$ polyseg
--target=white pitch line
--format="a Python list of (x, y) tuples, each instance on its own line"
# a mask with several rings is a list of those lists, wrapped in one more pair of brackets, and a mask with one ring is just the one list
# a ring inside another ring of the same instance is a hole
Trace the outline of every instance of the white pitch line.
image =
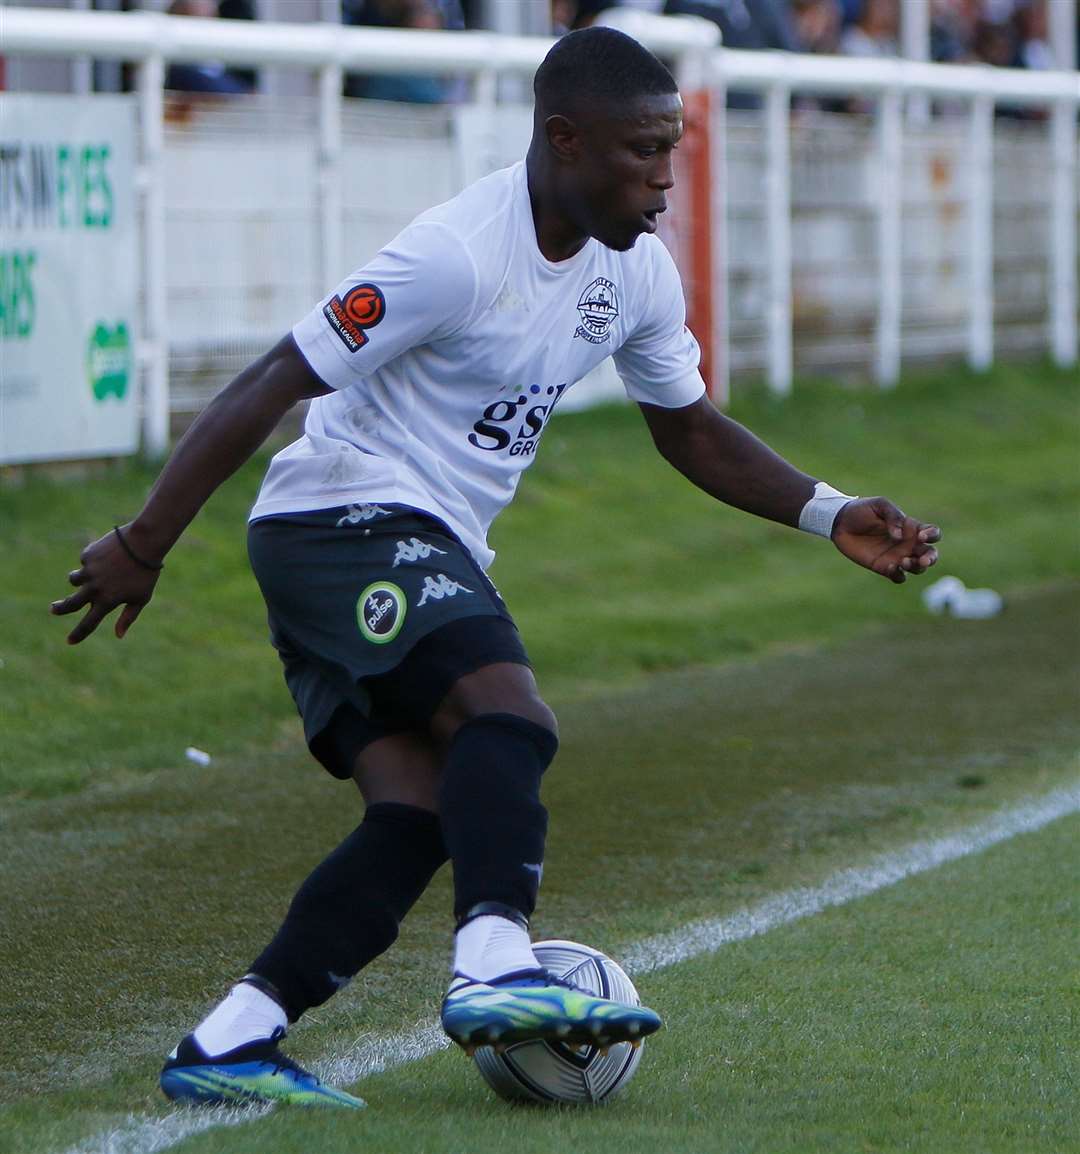
[(998, 813), (983, 822), (942, 838), (916, 842), (902, 849), (882, 855), (861, 866), (840, 871), (817, 887), (797, 888), (772, 896), (753, 906), (724, 917), (699, 921), (672, 932), (651, 937), (629, 948), (619, 961), (631, 975), (648, 973), (714, 951), (727, 944), (763, 934), (782, 925), (814, 915), (832, 907), (842, 905), (942, 865), (979, 852), (1021, 834), (1035, 831), (1055, 820), (1080, 810), (1080, 783), (1057, 790)]
[(314, 1067), (314, 1071), (322, 1080), (332, 1084), (349, 1085), (393, 1067), (424, 1059), (434, 1053), (449, 1048), (452, 1043), (435, 1018), (420, 1024), (411, 1030), (371, 1038), (363, 1041), (348, 1055), (325, 1060)]
[[(940, 866), (983, 851), (1021, 834), (1034, 832), (1063, 817), (1080, 811), (1080, 786), (1080, 781), (999, 812), (981, 823), (942, 838), (921, 841), (874, 858), (867, 864), (838, 872), (818, 886), (791, 889), (724, 917), (698, 921), (675, 931), (650, 937), (628, 948), (618, 960), (631, 975), (645, 974), (715, 951), (729, 943), (744, 940), (850, 902)], [(192, 1135), (214, 1127), (237, 1125), (266, 1115), (272, 1106), (227, 1110), (178, 1109), (160, 1117), (130, 1116), (128, 1120), (67, 1150), (64, 1154), (158, 1154)], [(425, 1058), (451, 1045), (434, 1019), (409, 1030), (362, 1041), (349, 1055), (321, 1062), (316, 1071), (325, 1080), (349, 1085), (393, 1067)]]
[(274, 1106), (260, 1105), (216, 1108), (199, 1113), (193, 1109), (178, 1110), (162, 1117), (130, 1115), (125, 1122), (100, 1133), (70, 1149), (66, 1154), (158, 1154), (198, 1133), (209, 1129), (243, 1124), (272, 1112)]

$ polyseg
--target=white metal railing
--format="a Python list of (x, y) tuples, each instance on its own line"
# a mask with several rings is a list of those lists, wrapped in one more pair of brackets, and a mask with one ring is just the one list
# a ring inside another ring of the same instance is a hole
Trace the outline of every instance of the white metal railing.
[[(768, 381), (774, 390), (787, 393), (792, 383), (791, 218), (789, 98), (792, 92), (866, 96), (877, 101), (878, 198), (877, 379), (882, 386), (895, 383), (900, 369), (900, 172), (903, 131), (901, 100), (912, 95), (960, 100), (969, 104), (970, 232), (968, 358), (973, 367), (986, 367), (993, 357), (991, 148), (995, 103), (1052, 107), (1050, 282), (1051, 286), (1050, 348), (1059, 365), (1077, 362), (1077, 112), (1080, 107), (1080, 74), (1061, 72), (1034, 72), (892, 60), (867, 60), (721, 49), (715, 25), (690, 18), (659, 18), (631, 10), (614, 10), (605, 18), (677, 62), (677, 76), (685, 87), (707, 86), (715, 90), (714, 108), (722, 111), (725, 88), (757, 90), (765, 95), (768, 246)], [(164, 218), (161, 175), (164, 71), (166, 62), (217, 60), (230, 65), (303, 67), (318, 73), (320, 226), (323, 269), (330, 269), (343, 232), (340, 184), (342, 77), (345, 70), (469, 75), (479, 104), (494, 106), (499, 74), (531, 75), (552, 43), (550, 39), (502, 37), (488, 33), (456, 33), (204, 20), (147, 13), (64, 12), (0, 7), (0, 50), (5, 54), (69, 55), (137, 62), (142, 135), (139, 180), (145, 222), (142, 257), (146, 304), (141, 345), (147, 377), (143, 440), (152, 454), (165, 450), (168, 428)], [(713, 283), (726, 284), (726, 214), (721, 198), (714, 198), (712, 259)], [(713, 348), (722, 351), (727, 322), (722, 306), (713, 317)], [(724, 118), (720, 111), (713, 121), (714, 146), (723, 164)], [(713, 391), (726, 396), (726, 371), (722, 366)]]

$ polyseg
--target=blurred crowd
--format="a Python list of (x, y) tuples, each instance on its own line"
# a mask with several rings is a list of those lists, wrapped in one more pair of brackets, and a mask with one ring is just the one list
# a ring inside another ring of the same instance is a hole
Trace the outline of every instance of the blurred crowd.
[[(900, 56), (901, 0), (521, 0), (542, 7), (545, 24), (550, 3), (550, 30), (558, 35), (591, 24), (606, 8), (627, 7), (668, 15), (691, 14), (716, 22), (728, 47), (753, 50), (768, 49), (868, 57)], [(1041, 69), (1054, 67), (1048, 36), (1048, 5), (1073, 0), (930, 0), (929, 60), (944, 62), (980, 62), (997, 66)], [(483, 0), (342, 0), (342, 21), (348, 25), (455, 30), (482, 27), (488, 7)], [(346, 95), (434, 104), (455, 97), (454, 85), (436, 77), (417, 76), (349, 76)], [(171, 68), (168, 87), (188, 91), (248, 92), (254, 85), (254, 74), (184, 65)], [(174, 0), (169, 10), (175, 14), (254, 19), (254, 0)]]
[[(577, 27), (594, 19), (598, 11), (614, 6), (635, 7), (666, 14), (693, 14), (710, 19), (721, 27), (724, 43), (731, 48), (766, 49), (871, 57), (899, 56), (902, 0), (655, 0), (621, 0), (614, 5), (607, 0), (554, 0), (553, 8), (557, 21), (567, 28)], [(1070, 0), (930, 0), (930, 59), (941, 62), (982, 62), (999, 66), (1047, 68), (1053, 66), (1047, 38), (1048, 4)]]

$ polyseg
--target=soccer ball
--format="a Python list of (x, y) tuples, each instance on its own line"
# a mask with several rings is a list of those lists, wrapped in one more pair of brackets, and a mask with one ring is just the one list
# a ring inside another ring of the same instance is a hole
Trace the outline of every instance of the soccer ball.
[[(635, 1048), (629, 1041), (612, 1045), (605, 1055), (593, 1046), (572, 1047), (557, 1041), (529, 1041), (510, 1046), (499, 1054), (490, 1046), (477, 1048), (473, 1058), (483, 1077), (499, 1096), (510, 1101), (594, 1103), (609, 1099), (623, 1089), (635, 1072), (642, 1056), (642, 1043)], [(541, 966), (596, 996), (608, 997), (629, 1004), (640, 1005), (639, 994), (628, 976), (617, 963), (597, 949), (571, 941), (549, 940), (533, 944), (533, 950)]]

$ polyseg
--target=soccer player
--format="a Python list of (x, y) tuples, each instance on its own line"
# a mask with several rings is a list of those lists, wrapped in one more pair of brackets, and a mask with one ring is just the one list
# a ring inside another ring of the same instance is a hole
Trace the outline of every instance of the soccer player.
[(644, 1037), (662, 1024), (653, 1011), (591, 996), (553, 978), (538, 966), (527, 935), (543, 867), (547, 813), (540, 799), (541, 777), (557, 751), (556, 719), (540, 695), (511, 615), (489, 578), (488, 526), (511, 499), (561, 395), (611, 354), (662, 455), (701, 489), (737, 508), (830, 538), (846, 557), (897, 583), (935, 563), (939, 530), (904, 515), (885, 498), (852, 499), (794, 468), (707, 400), (676, 269), (655, 231), (673, 181), (673, 154), (682, 133), (681, 97), (668, 70), (635, 40), (600, 26), (568, 35), (553, 47), (536, 74), (534, 135), (525, 161), (478, 181), (452, 200), (423, 214), (217, 395), (177, 445), (138, 516), (86, 547), (70, 580), (77, 590), (51, 607), (59, 615), (90, 607), (68, 638), (80, 643), (118, 606), (117, 636), (123, 637), (151, 597), (164, 557), (214, 489), (256, 450), (294, 403), (311, 398), (303, 436), (274, 457), (250, 517), (250, 556), (267, 604), (271, 631), (313, 755), (335, 777), (355, 780), (367, 805), (362, 823), (304, 881), (276, 935), (219, 1005), (179, 1044), (162, 1070), (162, 1087), (171, 1098), (210, 1102), (244, 1098), (358, 1105), (293, 1064), (276, 1046), (290, 1023), (326, 1000), (394, 941), (401, 921), (447, 858), (454, 864), (455, 958), (441, 1022), (463, 1048), (545, 1037), (601, 1045)]

